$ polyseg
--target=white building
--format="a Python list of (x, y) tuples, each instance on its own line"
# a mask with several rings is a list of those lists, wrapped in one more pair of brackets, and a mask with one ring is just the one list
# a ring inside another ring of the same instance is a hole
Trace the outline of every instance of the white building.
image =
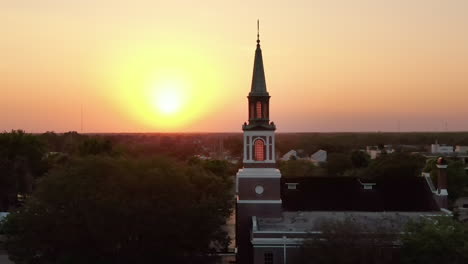
[(389, 154), (395, 152), (395, 151), (392, 146), (393, 145), (384, 145), (383, 149), (378, 147), (379, 146), (366, 146), (366, 152), (370, 157), (371, 159), (375, 159), (378, 157), (383, 153), (385, 153)]
[(454, 149), (453, 146), (451, 146), (443, 144), (439, 144), (436, 142), (435, 144), (431, 144), (431, 153), (453, 153)]
[(290, 150), (281, 157), (280, 160), (285, 161), (292, 160), (290, 159), (294, 157), (296, 159), (298, 158), (297, 153), (298, 152), (294, 150)]
[(313, 154), (312, 154), (310, 158), (312, 162), (316, 165), (318, 165), (320, 163), (327, 162), (327, 151), (321, 149), (319, 150)]

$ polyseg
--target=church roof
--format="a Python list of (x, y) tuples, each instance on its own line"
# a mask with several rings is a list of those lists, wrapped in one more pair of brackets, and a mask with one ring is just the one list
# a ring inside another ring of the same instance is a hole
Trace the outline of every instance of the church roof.
[[(397, 177), (383, 180), (373, 183), (362, 183), (358, 178), (350, 177), (304, 177), (300, 178), (282, 178), (282, 197), (284, 209), (288, 211), (400, 211), (404, 212), (419, 211), (433, 211), (439, 209), (424, 178), (420, 177)], [(293, 188), (289, 188), (287, 183), (293, 186)]]
[(262, 51), (260, 47), (260, 43), (259, 34), (257, 34), (257, 47), (256, 47), (254, 63), (253, 74), (251, 88), (251, 92), (250, 90), (249, 96), (269, 96), (268, 92), (267, 91), (265, 77), (263, 61), (262, 55)]

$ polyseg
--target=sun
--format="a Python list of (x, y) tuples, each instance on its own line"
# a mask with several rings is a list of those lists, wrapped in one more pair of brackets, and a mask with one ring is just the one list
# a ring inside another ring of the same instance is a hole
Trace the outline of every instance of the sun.
[(156, 104), (159, 110), (164, 114), (172, 114), (177, 113), (180, 109), (182, 104), (180, 99), (180, 95), (176, 91), (172, 90), (164, 90), (163, 92), (162, 90), (156, 100)]
[(165, 80), (165, 81), (155, 84), (153, 88), (153, 103), (158, 112), (163, 115), (174, 115), (180, 112), (184, 106), (186, 102), (186, 93), (187, 87), (182, 81), (178, 80)]

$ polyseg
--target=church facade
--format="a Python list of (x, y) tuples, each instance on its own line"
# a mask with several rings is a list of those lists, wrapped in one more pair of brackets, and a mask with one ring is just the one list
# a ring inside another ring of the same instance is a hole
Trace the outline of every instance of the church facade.
[(283, 178), (277, 166), (275, 154), (275, 134), (276, 126), (270, 119), (270, 96), (267, 88), (259, 35), (257, 39), (251, 88), (248, 97), (248, 121), (243, 124), (243, 166), (236, 175), (236, 234), (237, 264), (268, 264), (293, 263), (303, 242), (312, 234), (320, 235), (320, 230), (316, 230), (316, 223), (325, 219), (339, 220), (351, 218), (364, 225), (386, 222), (399, 223), (401, 230), (407, 222), (418, 218), (449, 214), (446, 203), (446, 166), (440, 166), (438, 189), (435, 189), (430, 179), (422, 177), (395, 177), (375, 182), (362, 182), (360, 178), (343, 177)]

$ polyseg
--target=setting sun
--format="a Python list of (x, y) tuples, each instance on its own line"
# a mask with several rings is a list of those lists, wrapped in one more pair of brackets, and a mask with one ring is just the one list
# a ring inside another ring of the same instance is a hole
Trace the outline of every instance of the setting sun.
[(184, 84), (180, 82), (174, 81), (169, 81), (155, 86), (155, 91), (154, 98), (153, 98), (155, 106), (161, 113), (166, 115), (170, 115), (178, 113), (185, 102), (184, 93)]

